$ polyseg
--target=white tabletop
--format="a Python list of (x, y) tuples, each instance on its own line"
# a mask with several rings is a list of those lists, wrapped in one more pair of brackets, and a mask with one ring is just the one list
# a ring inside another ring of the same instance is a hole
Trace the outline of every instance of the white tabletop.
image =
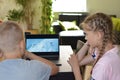
[(60, 48), (60, 60), (61, 66), (59, 67), (60, 69), (59, 73), (60, 72), (72, 72), (71, 66), (69, 65), (67, 61), (70, 56), (70, 54), (73, 54), (73, 51), (70, 45), (61, 45)]

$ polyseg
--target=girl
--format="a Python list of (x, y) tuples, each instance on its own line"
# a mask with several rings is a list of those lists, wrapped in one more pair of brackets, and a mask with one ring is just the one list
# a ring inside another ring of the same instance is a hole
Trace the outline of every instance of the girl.
[[(119, 56), (120, 52), (119, 45), (112, 45), (114, 44), (113, 35), (113, 25), (110, 17), (107, 15), (103, 13), (96, 13), (94, 14), (89, 16), (83, 21), (82, 26), (83, 29), (86, 35), (85, 39), (87, 40), (87, 44), (89, 44), (92, 49), (93, 51), (94, 49), (92, 56), (93, 57), (92, 61), (94, 61), (93, 68), (91, 74), (91, 80), (119, 80), (120, 78), (120, 54)], [(71, 66), (73, 70), (74, 76), (75, 74), (75, 79), (78, 80), (82, 80), (82, 78), (80, 72), (78, 60), (77, 56), (74, 54), (69, 58), (68, 62)], [(88, 59), (88, 62), (90, 59), (92, 58)]]

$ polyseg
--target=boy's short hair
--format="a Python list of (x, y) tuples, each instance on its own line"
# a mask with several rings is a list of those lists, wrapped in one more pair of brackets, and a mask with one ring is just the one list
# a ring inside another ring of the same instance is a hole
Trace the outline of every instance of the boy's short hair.
[(10, 52), (16, 49), (18, 44), (19, 44), (22, 39), (23, 41), (23, 32), (19, 25), (16, 23), (12, 21), (5, 21), (7, 22), (2, 22), (0, 25), (0, 50), (3, 52)]

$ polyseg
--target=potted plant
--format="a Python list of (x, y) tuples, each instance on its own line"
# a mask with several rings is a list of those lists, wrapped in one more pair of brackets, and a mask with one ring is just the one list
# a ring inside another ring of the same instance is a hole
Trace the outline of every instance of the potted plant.
[(32, 4), (36, 1), (34, 0), (15, 0), (16, 4), (18, 4), (20, 8), (21, 9), (14, 9), (9, 11), (8, 15), (8, 19), (12, 19), (12, 20), (25, 22), (27, 27), (27, 30), (32, 30), (33, 28), (33, 18), (35, 14), (35, 12), (32, 6)]
[(11, 20), (19, 22), (21, 21), (21, 16), (23, 16), (23, 14), (22, 10), (18, 10), (14, 9), (13, 10), (9, 10), (7, 17), (8, 17), (8, 20)]
[(22, 8), (22, 14), (24, 14), (20, 17), (22, 17), (22, 20), (24, 20), (27, 26), (27, 30), (29, 30), (33, 29), (33, 17), (35, 13), (34, 14), (34, 9), (32, 7), (33, 2), (36, 2), (33, 0), (15, 0), (17, 4), (21, 6)]
[[(27, 32), (29, 30), (33, 30), (33, 19), (35, 14), (35, 10), (33, 6), (33, 3), (34, 5), (35, 1), (39, 1), (37, 0), (15, 0), (16, 2), (16, 4), (18, 4), (20, 8), (21, 9), (14, 9), (10, 11), (9, 12), (9, 19), (19, 20), (17, 21), (21, 22), (21, 21), (26, 23), (27, 28)], [(50, 30), (53, 16), (52, 11), (52, 0), (38, 0), (41, 1), (42, 6), (40, 5), (41, 10), (42, 8), (40, 19), (40, 33), (44, 34), (48, 34), (52, 32)], [(17, 14), (17, 18), (16, 16)], [(14, 19), (15, 18), (17, 19)]]

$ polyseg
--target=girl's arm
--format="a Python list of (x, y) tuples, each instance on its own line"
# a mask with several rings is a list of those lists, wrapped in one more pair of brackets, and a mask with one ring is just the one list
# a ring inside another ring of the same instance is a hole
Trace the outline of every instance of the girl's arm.
[(75, 80), (82, 80), (82, 75), (81, 77), (80, 69), (77, 57), (75, 54), (72, 54), (69, 59), (68, 62), (72, 68), (75, 78)]
[(91, 54), (89, 54), (83, 58), (79, 63), (80, 66), (87, 65), (94, 62), (95, 58), (94, 60), (92, 56), (91, 55)]
[(77, 55), (76, 53), (79, 63), (80, 66), (89, 64), (90, 63), (94, 61), (94, 60), (91, 54), (86, 54), (89, 53), (93, 53), (94, 48), (90, 47), (87, 41), (83, 46), (77, 53)]
[(77, 57), (80, 62), (83, 58), (84, 58), (88, 51), (90, 46), (89, 46), (87, 42), (83, 45), (83, 46), (77, 53)]

